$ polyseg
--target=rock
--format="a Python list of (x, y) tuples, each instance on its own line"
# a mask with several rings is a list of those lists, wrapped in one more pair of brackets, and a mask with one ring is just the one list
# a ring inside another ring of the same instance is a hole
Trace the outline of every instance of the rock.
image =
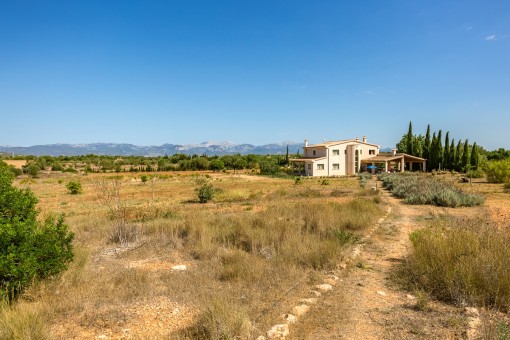
[(416, 299), (416, 297), (412, 295), (408, 294), (407, 293), (406, 298), (412, 300)]
[(284, 320), (285, 320), (287, 324), (295, 324), (297, 321), (297, 317), (291, 314), (285, 314), (282, 316)]
[(326, 278), (324, 281), (324, 283), (328, 284), (333, 286), (336, 285), (336, 281), (335, 280), (330, 278)]
[(378, 294), (382, 296), (386, 296), (387, 294), (385, 292), (381, 291), (377, 291), (377, 295)]
[(338, 277), (334, 275), (330, 275), (329, 278), (335, 281), (338, 281), (340, 279)]
[(300, 299), (300, 302), (303, 303), (310, 305), (316, 304), (317, 302), (317, 298), (304, 298)]
[(185, 265), (176, 265), (172, 267), (172, 270), (183, 271), (187, 270), (187, 266)]
[(320, 297), (322, 294), (318, 291), (314, 290), (310, 290), (309, 293), (309, 294), (313, 295), (317, 297)]
[(465, 311), (464, 309), (466, 315), (472, 317), (478, 317), (479, 315), (479, 310), (477, 308), (471, 307), (465, 307)]
[(105, 335), (104, 334), (97, 336), (97, 339), (105, 339), (109, 338)]
[(341, 269), (345, 269), (347, 266), (347, 264), (345, 263), (340, 263), (339, 266)]
[(323, 292), (330, 291), (332, 290), (332, 286), (329, 284), (319, 284), (321, 285), (317, 285), (316, 288)]
[(299, 305), (294, 307), (293, 310), (292, 310), (295, 315), (299, 317), (305, 314), (310, 310), (310, 306), (309, 306), (305, 304), (301, 304)]
[(266, 340), (266, 337), (265, 337), (261, 335), (262, 336), (257, 337), (256, 340)]
[(289, 335), (289, 328), (288, 324), (277, 324), (272, 327), (267, 333), (267, 337), (270, 339), (280, 338), (284, 338)]

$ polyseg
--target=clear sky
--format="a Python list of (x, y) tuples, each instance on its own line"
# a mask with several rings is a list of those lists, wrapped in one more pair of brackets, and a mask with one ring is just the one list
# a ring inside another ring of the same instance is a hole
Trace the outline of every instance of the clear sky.
[(416, 133), (424, 133), (428, 122), (434, 130), (450, 130), (450, 137), (472, 140), (490, 150), (500, 147), (510, 148), (510, 0), (473, 1), (355, 0), (338, 1), (259, 0), (91, 1), (0, 1), (0, 145), (24, 146), (55, 143), (121, 142), (141, 145), (188, 144), (211, 140), (258, 144), (290, 140), (299, 142), (306, 138), (312, 142), (368, 136), (368, 141), (387, 147), (393, 146), (406, 131), (411, 119)]

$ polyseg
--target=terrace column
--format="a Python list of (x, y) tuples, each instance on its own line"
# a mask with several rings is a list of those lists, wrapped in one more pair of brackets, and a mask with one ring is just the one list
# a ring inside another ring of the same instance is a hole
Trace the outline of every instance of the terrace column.
[(405, 172), (405, 166), (404, 157), (402, 157), (401, 160), (401, 172)]
[(385, 161), (385, 172), (388, 172), (388, 161)]
[(423, 172), (426, 172), (426, 161), (424, 161), (422, 165), (423, 167)]

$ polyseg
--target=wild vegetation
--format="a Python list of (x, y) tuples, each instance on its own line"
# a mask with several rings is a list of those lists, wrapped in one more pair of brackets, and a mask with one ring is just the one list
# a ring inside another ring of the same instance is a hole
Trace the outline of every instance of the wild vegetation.
[[(486, 157), (486, 151), (477, 146), (476, 142), (470, 145), (467, 139), (463, 142), (459, 139), (456, 145), (453, 137), (450, 141), (449, 131), (446, 132), (443, 144), (442, 130), (434, 132), (431, 137), (430, 123), (427, 127), (426, 136), (413, 134), (412, 122), (410, 122), (407, 134), (403, 135), (401, 139), (396, 145), (398, 152), (405, 153), (427, 159), (427, 171), (436, 170), (452, 170), (466, 172), (477, 169), (484, 164)], [(481, 151), (485, 156), (482, 160), (480, 155)]]
[(60, 273), (73, 258), (72, 242), (74, 235), (68, 232), (63, 216), (48, 215), (44, 221), (37, 221), (38, 214), (36, 208), (37, 199), (29, 189), (22, 190), (12, 186), (13, 176), (4, 162), (0, 161), (0, 301), (5, 299), (12, 300), (25, 290), (34, 280), (41, 279)]
[(411, 290), (423, 290), (437, 299), (458, 304), (465, 303), (508, 311), (510, 307), (510, 279), (507, 272), (510, 267), (510, 250), (507, 245), (510, 240), (509, 233), (481, 220), (450, 219), (436, 220), (430, 228), (422, 229), (411, 234), (412, 250), (401, 269), (400, 275)]
[[(176, 307), (184, 314), (174, 314), (184, 320), (171, 336), (175, 338), (230, 338), (257, 333), (263, 334), (279, 316), (283, 308), (298, 294), (306, 293), (321, 274), (338, 266), (356, 243), (381, 214), (381, 200), (374, 196), (361, 196), (357, 178), (330, 178), (326, 186), (321, 181), (305, 180), (298, 186), (290, 179), (210, 172), (205, 176), (194, 173), (167, 172), (143, 182), (138, 174), (92, 174), (79, 179), (84, 191), (79, 195), (70, 195), (64, 184), (75, 179), (75, 174), (35, 179), (25, 184), (40, 198), (38, 206), (44, 216), (50, 211), (65, 213), (75, 235), (75, 259), (62, 275), (39, 281), (29, 288), (13, 306), (0, 306), (0, 337), (11, 338), (24, 333), (26, 337), (73, 336), (88, 334), (93, 337), (102, 333), (83, 333), (107, 329), (118, 335), (126, 328), (134, 329), (131, 334), (142, 338), (147, 335), (142, 328), (133, 326), (146, 304), (163, 309), (167, 304), (177, 306), (164, 312), (171, 317)], [(208, 202), (199, 204), (197, 200), (197, 181), (212, 185), (215, 194)], [(175, 264), (186, 264), (189, 269), (183, 272), (175, 272), (170, 269)], [(62, 180), (61, 176), (67, 176), (72, 180)]]
[(402, 198), (406, 204), (428, 204), (446, 207), (459, 207), (461, 206), (468, 207), (482, 204), (484, 201), (484, 197), (478, 194), (470, 193), (465, 192), (450, 182), (445, 181), (432, 176), (413, 173), (389, 174), (389, 173), (379, 175), (379, 179), (383, 181), (383, 186), (392, 192), (395, 197)]

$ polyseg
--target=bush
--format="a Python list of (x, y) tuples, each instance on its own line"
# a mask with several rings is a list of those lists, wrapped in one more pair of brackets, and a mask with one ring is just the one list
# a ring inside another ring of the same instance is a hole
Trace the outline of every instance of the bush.
[(370, 173), (366, 172), (363, 172), (359, 174), (360, 182), (360, 186), (361, 188), (365, 188), (368, 181), (372, 179), (372, 175)]
[(148, 178), (148, 176), (146, 175), (142, 175), (140, 178), (142, 183), (143, 183), (147, 182)]
[(510, 268), (510, 249), (507, 245), (510, 241), (510, 235), (494, 226), (487, 225), (482, 222), (461, 222), (454, 220), (448, 222), (444, 225), (437, 224), (433, 227), (415, 232), (410, 235), (412, 243), (412, 252), (404, 263), (400, 274), (410, 289), (424, 290), (440, 300), (462, 304), (466, 302), (480, 306), (488, 306), (507, 311), (510, 307), (510, 280), (508, 276), (508, 268)]
[(200, 203), (206, 203), (213, 199), (213, 198), (215, 194), (215, 190), (210, 182), (205, 179), (201, 178), (196, 181), (197, 185), (195, 189), (196, 192)]
[(20, 190), (12, 186), (12, 174), (6, 164), (0, 161), (0, 298), (13, 299), (20, 293), (35, 279), (40, 279), (57, 274), (66, 268), (67, 264), (73, 259), (72, 241), (75, 234), (69, 233), (62, 216), (55, 217), (51, 216), (42, 222), (38, 221), (36, 207), (37, 199), (29, 189)]
[(80, 182), (73, 181), (66, 183), (66, 187), (70, 192), (70, 194), (78, 194), (82, 192), (82, 187)]
[(510, 183), (510, 159), (505, 160), (488, 162), (485, 168), (485, 173), (487, 174), (487, 178), (489, 182), (500, 183)]
[(295, 177), (294, 183), (295, 185), (299, 185), (303, 183), (303, 178), (301, 177)]
[(35, 178), (38, 176), (40, 169), (41, 171), (40, 167), (34, 164), (31, 164), (25, 167), (25, 172), (33, 178)]
[(78, 171), (76, 169), (69, 167), (65, 169), (64, 168), (63, 172), (70, 173), (77, 173)]
[(452, 184), (432, 177), (415, 174), (382, 174), (378, 178), (383, 181), (383, 186), (390, 190), (395, 197), (402, 198), (406, 204), (427, 204), (446, 207), (474, 206), (482, 204), (485, 201), (483, 196), (476, 194), (467, 193), (456, 187)]

